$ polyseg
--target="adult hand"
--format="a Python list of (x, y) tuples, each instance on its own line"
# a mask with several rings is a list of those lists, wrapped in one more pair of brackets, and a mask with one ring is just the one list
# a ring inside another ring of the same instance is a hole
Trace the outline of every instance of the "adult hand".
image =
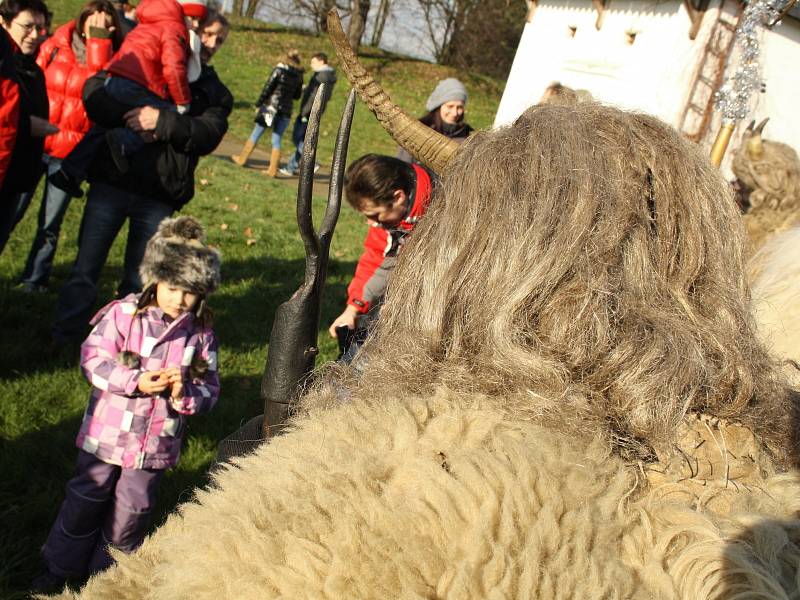
[(149, 131), (154, 131), (156, 127), (160, 113), (159, 109), (149, 106), (145, 106), (132, 109), (125, 114), (124, 117), (127, 128), (139, 133)]
[(52, 125), (48, 120), (32, 115), (30, 117), (30, 135), (37, 138), (49, 136), (59, 132), (59, 127)]
[(92, 37), (91, 32), (92, 28), (107, 30), (110, 33), (115, 30), (115, 26), (108, 26), (105, 13), (98, 11), (88, 16), (84, 25), (86, 33), (86, 38), (88, 39)]
[(170, 381), (162, 369), (157, 371), (151, 371), (143, 373), (139, 378), (138, 389), (143, 393), (149, 395), (160, 393), (168, 387)]
[(336, 338), (336, 328), (344, 325), (351, 329), (356, 329), (356, 322), (359, 316), (359, 314), (355, 307), (348, 305), (347, 306), (343, 313), (335, 319), (329, 328), (329, 333), (332, 338)]

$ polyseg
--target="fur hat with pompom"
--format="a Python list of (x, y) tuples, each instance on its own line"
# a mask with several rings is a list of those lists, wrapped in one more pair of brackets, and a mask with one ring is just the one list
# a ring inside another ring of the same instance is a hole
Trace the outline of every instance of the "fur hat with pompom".
[(220, 252), (205, 245), (205, 233), (203, 227), (193, 216), (181, 216), (176, 218), (166, 218), (160, 223), (157, 233), (148, 241), (139, 272), (144, 286), (147, 287), (158, 282), (162, 282), (203, 296), (216, 290), (220, 281)]

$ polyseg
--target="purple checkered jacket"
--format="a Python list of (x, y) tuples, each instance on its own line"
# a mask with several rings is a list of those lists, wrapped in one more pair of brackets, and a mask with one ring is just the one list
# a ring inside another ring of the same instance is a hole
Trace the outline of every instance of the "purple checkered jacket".
[[(210, 411), (217, 401), (220, 387), (217, 369), (217, 343), (213, 330), (197, 326), (193, 313), (185, 313), (173, 320), (158, 307), (148, 307), (137, 311), (138, 295), (132, 294), (101, 309), (91, 322), (94, 328), (83, 344), (81, 350), (81, 368), (92, 386), (90, 398), (76, 442), (77, 446), (106, 462), (128, 468), (166, 469), (175, 465), (179, 457), (186, 416)], [(161, 395), (145, 395), (138, 390), (138, 381), (143, 372), (179, 366), (184, 377), (184, 395), (178, 411), (169, 405), (167, 390)], [(208, 364), (208, 370), (202, 379), (191, 379), (189, 368), (197, 351)], [(141, 355), (140, 368), (130, 368), (120, 363), (117, 357), (121, 351), (130, 351)]]

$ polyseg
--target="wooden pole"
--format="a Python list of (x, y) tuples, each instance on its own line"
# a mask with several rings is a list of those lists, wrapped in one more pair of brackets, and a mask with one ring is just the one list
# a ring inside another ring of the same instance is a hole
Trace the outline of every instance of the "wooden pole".
[(711, 150), (710, 160), (715, 166), (719, 167), (724, 157), (727, 148), (731, 139), (733, 131), (735, 127), (735, 122), (725, 122), (722, 125), (718, 133)]

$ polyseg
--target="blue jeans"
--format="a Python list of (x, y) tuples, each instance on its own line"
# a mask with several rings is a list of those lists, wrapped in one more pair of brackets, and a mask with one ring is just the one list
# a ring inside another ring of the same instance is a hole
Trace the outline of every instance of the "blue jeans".
[(101, 183), (94, 183), (90, 188), (79, 232), (78, 254), (68, 279), (61, 289), (57, 305), (53, 334), (56, 339), (62, 341), (85, 337), (86, 327), (97, 297), (97, 284), (111, 246), (127, 218), (130, 222), (124, 261), (124, 274), (116, 294), (121, 297), (141, 290), (142, 284), (138, 271), (148, 241), (156, 231), (160, 222), (173, 213), (173, 208), (164, 202)]
[(302, 152), (304, 145), (304, 139), (308, 124), (307, 120), (303, 121), (302, 117), (298, 117), (295, 121), (292, 136), (292, 140), (296, 148), (295, 152), (293, 153), (287, 166), (287, 171), (296, 172), (299, 166), (299, 163), (302, 156)]
[[(145, 87), (131, 80), (125, 78), (112, 76), (106, 79), (104, 86), (106, 92), (111, 98), (124, 105), (133, 108), (147, 106), (151, 106), (160, 110), (176, 111), (176, 106), (170, 102), (158, 96)], [(65, 159), (62, 166), (63, 170), (71, 177), (77, 181), (83, 181), (86, 177), (91, 163), (106, 141), (106, 134), (108, 130), (95, 124)], [(124, 156), (129, 157), (141, 150), (145, 144), (144, 139), (137, 133), (125, 127), (118, 127), (112, 130)]]
[[(22, 282), (47, 287), (53, 261), (57, 248), (61, 225), (71, 199), (67, 193), (56, 187), (46, 183), (39, 212), (37, 230), (26, 264), (22, 277)], [(48, 176), (60, 168), (61, 160), (45, 155)]]
[[(272, 128), (272, 134), (271, 141), (273, 149), (280, 149), (281, 145), (281, 139), (283, 134), (288, 127), (290, 121), (290, 117), (276, 116), (273, 121)], [(257, 144), (260, 138), (267, 129), (258, 123), (255, 123), (254, 128), (249, 139), (255, 144)]]

